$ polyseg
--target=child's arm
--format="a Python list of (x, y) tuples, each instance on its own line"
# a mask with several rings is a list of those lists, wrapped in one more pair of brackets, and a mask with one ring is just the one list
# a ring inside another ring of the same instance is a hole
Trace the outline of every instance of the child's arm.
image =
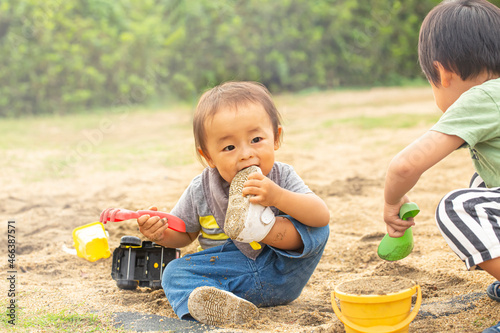
[[(152, 241), (160, 245), (171, 248), (178, 248), (186, 246), (193, 242), (196, 238), (199, 232), (191, 233), (178, 232), (168, 228), (168, 221), (157, 216), (143, 215), (137, 219), (139, 230), (143, 235)], [(151, 210), (157, 210), (156, 206), (148, 209)]]
[(464, 140), (457, 136), (449, 135), (430, 130), (421, 137), (413, 142), (393, 158), (389, 165), (386, 177), (384, 193), (385, 200), (384, 211), (384, 220), (387, 225), (387, 231), (391, 237), (400, 237), (408, 227), (414, 225), (413, 220), (404, 221), (399, 218), (399, 210), (402, 204), (409, 201), (405, 194), (412, 189), (424, 172), (447, 156), (463, 144)]
[(306, 225), (313, 227), (320, 227), (328, 225), (330, 217), (328, 208), (323, 200), (313, 193), (304, 194), (292, 192), (282, 188), (268, 178), (258, 173), (254, 173), (249, 176), (242, 193), (245, 195), (254, 195), (254, 197), (250, 198), (250, 202), (267, 206), (273, 206), (286, 214), (291, 216)]

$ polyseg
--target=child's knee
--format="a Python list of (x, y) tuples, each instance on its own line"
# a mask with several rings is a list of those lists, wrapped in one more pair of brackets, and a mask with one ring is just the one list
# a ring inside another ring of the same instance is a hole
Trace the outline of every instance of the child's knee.
[(161, 283), (164, 290), (168, 290), (170, 288), (170, 284), (175, 282), (179, 277), (182, 273), (182, 265), (184, 264), (182, 259), (181, 258), (179, 259), (175, 259), (168, 263), (163, 272), (162, 279), (162, 283)]

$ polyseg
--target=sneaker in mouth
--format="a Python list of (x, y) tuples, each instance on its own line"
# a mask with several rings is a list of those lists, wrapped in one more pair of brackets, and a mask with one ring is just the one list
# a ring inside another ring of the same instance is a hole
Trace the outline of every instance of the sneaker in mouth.
[(251, 166), (239, 171), (232, 180), (229, 191), (228, 209), (227, 209), (224, 227), (226, 235), (232, 239), (236, 239), (243, 229), (245, 225), (245, 221), (250, 204), (249, 200), (250, 196), (243, 196), (242, 193), (244, 187), (244, 183), (248, 180), (249, 175), (255, 172), (261, 172), (260, 168), (256, 166)]
[(244, 184), (247, 180), (249, 175), (255, 172), (262, 173), (259, 167), (255, 166), (251, 166), (238, 172), (231, 182), (229, 193), (228, 207), (224, 226), (224, 230), (227, 236), (242, 242), (255, 244), (252, 247), (256, 249), (260, 248), (253, 242), (258, 242), (265, 238), (274, 225), (275, 217), (270, 207), (266, 207), (259, 204), (250, 203), (250, 199), (251, 195), (243, 196), (242, 193)]

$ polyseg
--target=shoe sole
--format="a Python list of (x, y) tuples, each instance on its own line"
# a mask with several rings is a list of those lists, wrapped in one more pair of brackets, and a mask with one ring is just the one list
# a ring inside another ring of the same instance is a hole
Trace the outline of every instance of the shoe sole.
[(229, 193), (228, 207), (224, 227), (225, 234), (232, 239), (236, 239), (245, 227), (245, 221), (247, 216), (250, 203), (250, 196), (243, 197), (242, 192), (245, 183), (248, 179), (248, 176), (252, 173), (257, 172), (261, 172), (259, 167), (255, 166), (251, 166), (238, 172), (231, 182)]
[(235, 295), (229, 292), (212, 287), (197, 287), (190, 295), (188, 301), (188, 308), (192, 317), (201, 323), (216, 326), (231, 324), (243, 324), (248, 322), (258, 316), (258, 309), (254, 304)]

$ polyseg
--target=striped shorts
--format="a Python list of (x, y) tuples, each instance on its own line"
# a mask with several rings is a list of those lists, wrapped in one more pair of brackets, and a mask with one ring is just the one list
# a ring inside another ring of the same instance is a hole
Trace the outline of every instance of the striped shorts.
[(477, 172), (472, 178), (470, 188), (454, 190), (446, 195), (440, 202), (436, 210), (436, 219), (438, 227), (446, 241), (451, 248), (460, 258), (466, 265), (467, 269), (474, 270), (479, 263), (495, 258), (500, 257), (500, 187), (492, 188), (487, 188)]

